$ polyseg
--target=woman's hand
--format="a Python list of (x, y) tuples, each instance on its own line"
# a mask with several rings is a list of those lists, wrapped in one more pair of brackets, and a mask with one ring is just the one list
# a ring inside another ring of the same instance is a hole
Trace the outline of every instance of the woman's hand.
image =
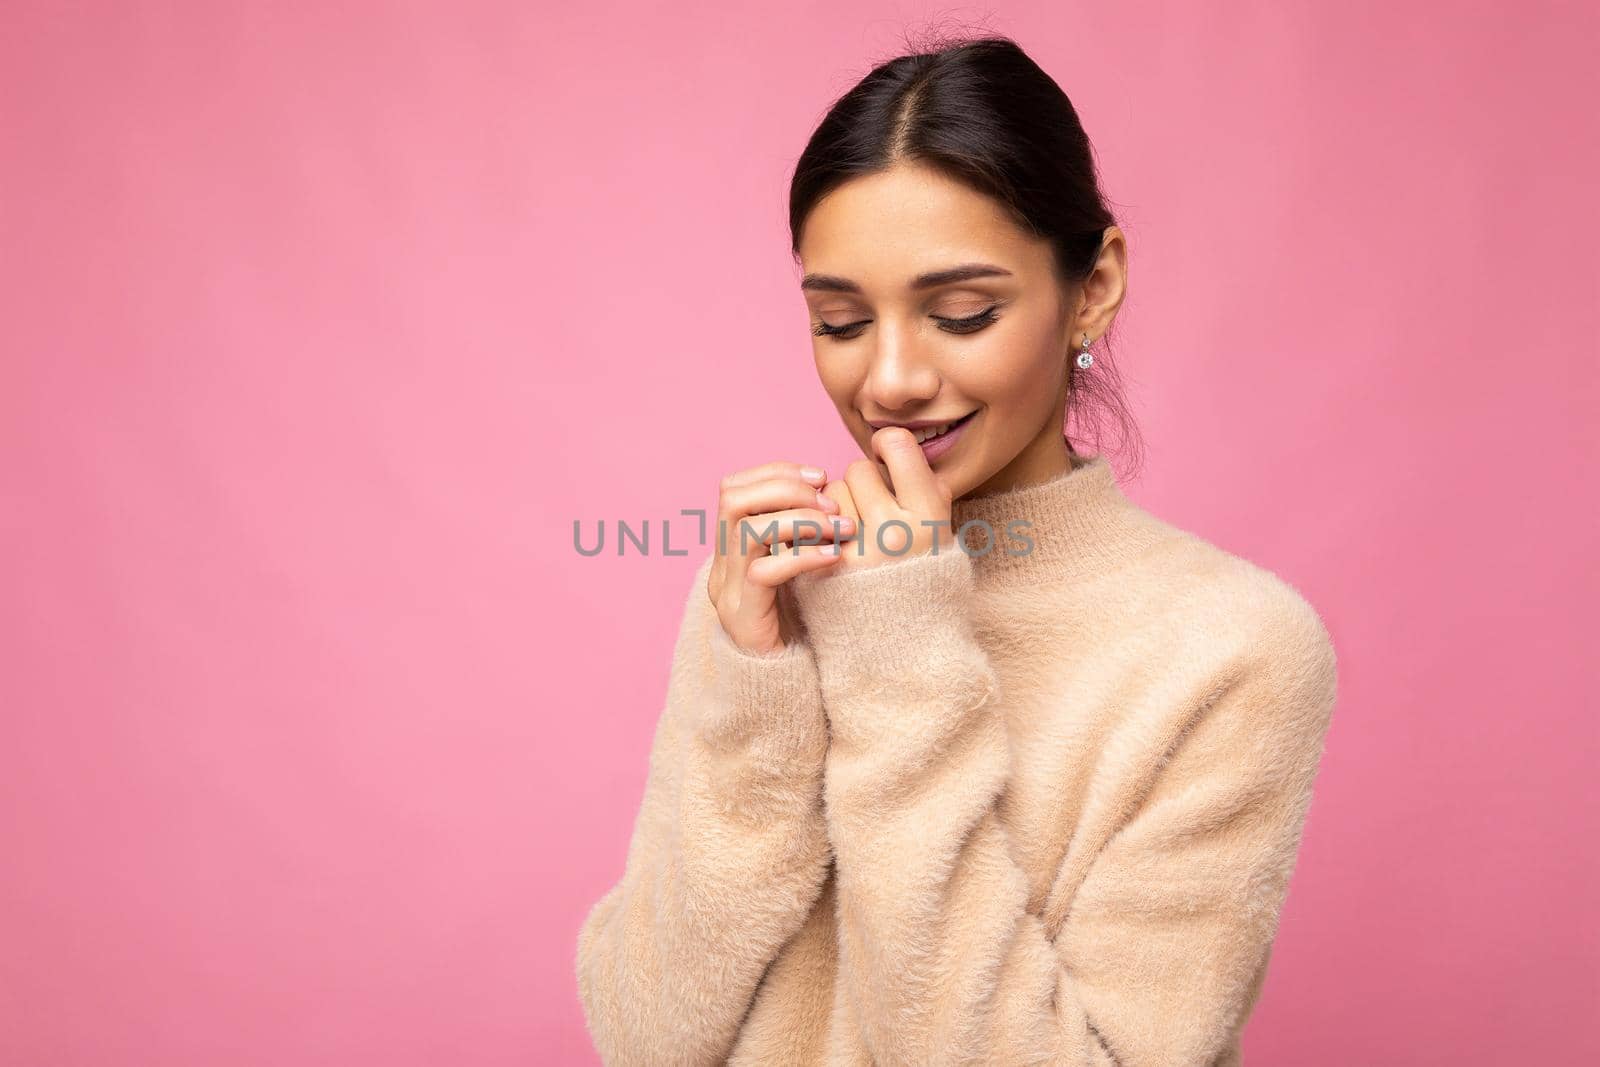
[(931, 468), (911, 432), (900, 427), (886, 427), (875, 432), (870, 442), (886, 468), (894, 489), (886, 482), (878, 464), (863, 458), (849, 464), (842, 482), (829, 483), (824, 492), (841, 503), (841, 514), (857, 520), (859, 544), (844, 546), (842, 570), (853, 570), (931, 552), (937, 542), (939, 552), (959, 551), (952, 525), (952, 496), (940, 477)]
[(808, 477), (802, 464), (775, 462), (726, 475), (720, 484), (715, 554), (708, 581), (708, 595), (731, 642), (755, 654), (782, 651), (788, 640), (777, 603), (777, 588), (799, 573), (835, 566), (843, 554), (826, 551), (835, 548), (835, 526), (841, 539), (854, 534), (853, 519), (841, 521), (839, 504), (818, 490), (827, 477), (819, 468), (808, 468), (819, 476)]

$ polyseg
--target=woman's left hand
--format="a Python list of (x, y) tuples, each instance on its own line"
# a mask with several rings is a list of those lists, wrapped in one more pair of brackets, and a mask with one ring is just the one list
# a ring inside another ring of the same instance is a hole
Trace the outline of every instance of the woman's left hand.
[(856, 519), (856, 536), (841, 543), (841, 560), (829, 573), (865, 568), (932, 552), (936, 543), (940, 552), (959, 551), (952, 526), (951, 492), (929, 465), (912, 433), (902, 427), (886, 427), (875, 432), (870, 443), (887, 469), (893, 490), (876, 463), (864, 458), (849, 463), (842, 481), (829, 482), (824, 492), (840, 504), (841, 513)]

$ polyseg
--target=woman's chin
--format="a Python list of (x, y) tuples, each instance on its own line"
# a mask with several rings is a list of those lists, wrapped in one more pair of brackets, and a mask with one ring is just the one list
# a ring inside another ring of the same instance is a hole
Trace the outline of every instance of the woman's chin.
[(950, 494), (952, 500), (958, 499), (970, 492), (975, 483), (968, 474), (970, 464), (959, 459), (953, 459), (949, 466), (934, 465), (934, 472)]

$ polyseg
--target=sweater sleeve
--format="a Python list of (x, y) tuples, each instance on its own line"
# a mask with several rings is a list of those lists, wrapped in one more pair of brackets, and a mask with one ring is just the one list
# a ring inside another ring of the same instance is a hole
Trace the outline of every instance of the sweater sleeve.
[(605, 1062), (614, 1066), (719, 1064), (726, 1058), (766, 969), (785, 941), (801, 927), (824, 884), (831, 858), (821, 806), (821, 775), (828, 738), (813, 652), (794, 641), (779, 653), (757, 654), (738, 648), (726, 635), (705, 592), (709, 558), (696, 575), (675, 647), (666, 702), (655, 728), (644, 790), (620, 880), (594, 904), (580, 928), (576, 958), (577, 983), (589, 1033)]
[(803, 576), (795, 591), (814, 648), (833, 741), (825, 762), (825, 810), (834, 852), (838, 893), (840, 978), (863, 1045), (884, 1067), (982, 1062), (1123, 1067), (1208, 1065), (1234, 1039), (1256, 995), (1296, 852), (1335, 689), (1332, 649), (1314, 611), (1294, 605), (1263, 623), (1260, 650), (1217, 669), (1213, 686), (1176, 714), (1187, 723), (1137, 803), (1091, 864), (1060, 923), (1028, 910), (1030, 885), (994, 806), (1007, 781), (1011, 757), (996, 676), (971, 627), (972, 560), (957, 548), (836, 575)]

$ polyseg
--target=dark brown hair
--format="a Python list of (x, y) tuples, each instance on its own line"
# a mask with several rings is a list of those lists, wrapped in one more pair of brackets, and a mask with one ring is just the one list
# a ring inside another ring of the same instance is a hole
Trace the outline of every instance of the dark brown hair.
[[(805, 219), (824, 196), (848, 180), (912, 161), (930, 167), (996, 200), (1024, 230), (1051, 243), (1058, 278), (1067, 289), (1080, 285), (1088, 276), (1100, 252), (1104, 230), (1116, 221), (1101, 190), (1093, 149), (1068, 96), (1013, 40), (1000, 34), (944, 40), (878, 64), (830, 107), (797, 161), (790, 188), (789, 223), (796, 260)], [(1066, 437), (1076, 453), (1073, 438), (1087, 436), (1101, 452), (1107, 427), (1119, 430), (1118, 449), (1137, 468), (1140, 443), (1109, 348), (1109, 335), (1091, 347), (1095, 360), (1090, 371), (1080, 371), (1071, 352), (1063, 352), (1069, 372)]]

